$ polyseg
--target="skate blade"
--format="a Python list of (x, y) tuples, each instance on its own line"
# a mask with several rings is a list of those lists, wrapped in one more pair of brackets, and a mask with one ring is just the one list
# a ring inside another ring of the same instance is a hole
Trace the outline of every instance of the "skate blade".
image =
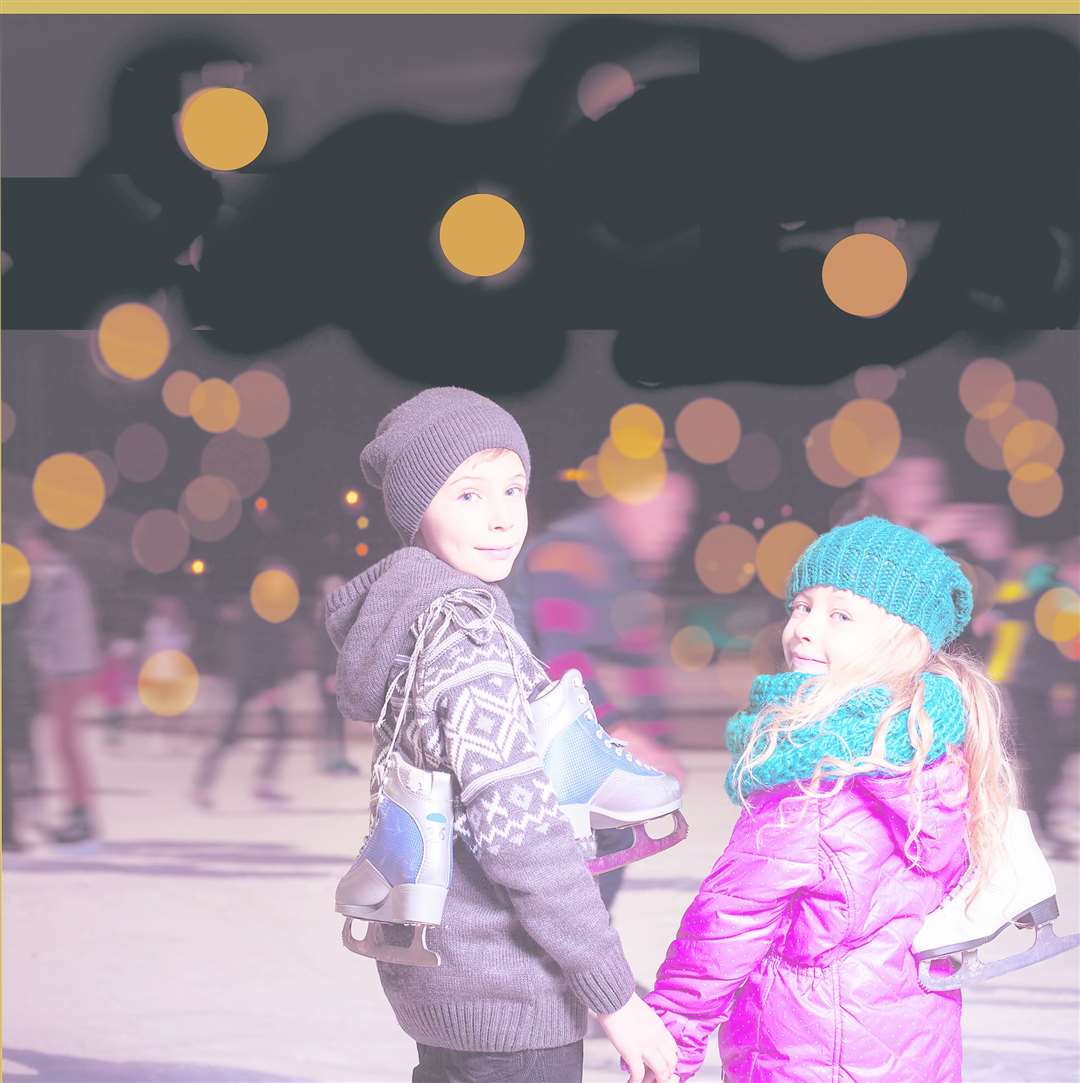
[(367, 930), (363, 939), (358, 940), (352, 935), (351, 926), (353, 919), (347, 917), (344, 922), (342, 932), (342, 942), (345, 947), (356, 954), (378, 961), (400, 965), (423, 966), (433, 967), (441, 965), (441, 956), (427, 945), (427, 925), (412, 926), (412, 940), (408, 946), (400, 946), (376, 942), (373, 936), (373, 923), (369, 921)]
[(1080, 934), (1073, 934), (1063, 937), (1057, 936), (1050, 924), (1037, 927), (1035, 943), (1026, 951), (1007, 958), (987, 963), (979, 959), (977, 947), (964, 951), (961, 964), (953, 963), (954, 970), (950, 975), (930, 973), (930, 965), (934, 960), (925, 958), (919, 962), (919, 983), (925, 990), (935, 992), (950, 991), (977, 984), (1051, 958), (1080, 946)]
[(634, 842), (625, 849), (593, 858), (586, 862), (586, 866), (591, 875), (597, 876), (648, 857), (668, 849), (685, 839), (688, 834), (688, 825), (681, 811), (677, 809), (671, 813), (675, 825), (669, 834), (660, 838), (654, 838), (648, 835), (643, 823), (632, 825), (634, 833)]

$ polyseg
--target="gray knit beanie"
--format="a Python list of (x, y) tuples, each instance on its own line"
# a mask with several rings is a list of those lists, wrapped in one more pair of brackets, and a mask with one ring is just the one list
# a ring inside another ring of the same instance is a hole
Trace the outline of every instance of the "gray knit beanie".
[(494, 401), (469, 390), (456, 387), (437, 387), (420, 392), (391, 411), (380, 422), (374, 439), (363, 449), (359, 460), (368, 483), (382, 489), (386, 515), (405, 544), (412, 544), (425, 511), (443, 484), (469, 457), (484, 450), (504, 448), (517, 453), (523, 464), (527, 480), (531, 469), (529, 449), (522, 431), (515, 419)]

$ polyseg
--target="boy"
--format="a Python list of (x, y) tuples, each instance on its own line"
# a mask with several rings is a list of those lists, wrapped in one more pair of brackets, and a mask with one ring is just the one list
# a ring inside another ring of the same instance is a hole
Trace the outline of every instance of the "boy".
[[(360, 458), (365, 477), (383, 491), (386, 514), (405, 545), (330, 595), (326, 627), (339, 652), (337, 675), (339, 705), (345, 717), (380, 720), (375, 729), (375, 761), (392, 739), (400, 701), (384, 711), (387, 688), (406, 667), (413, 681), (396, 747), (414, 767), (451, 773), (454, 793), (454, 867), (441, 925), (431, 931), (442, 962), (437, 968), (378, 963), (380, 979), (399, 1023), (418, 1044), (419, 1060), (412, 1083), (580, 1081), (587, 1010), (592, 1009), (639, 1083), (647, 1067), (665, 1081), (674, 1067), (674, 1046), (652, 1011), (635, 995), (633, 977), (605, 908), (537, 757), (526, 702), (548, 680), (514, 630), (512, 614), (498, 583), (508, 575), (525, 538), (530, 457), (524, 436), (512, 417), (489, 399), (460, 388), (435, 388), (422, 392), (387, 414)], [(419, 622), (441, 598), (439, 623), (417, 641)]]

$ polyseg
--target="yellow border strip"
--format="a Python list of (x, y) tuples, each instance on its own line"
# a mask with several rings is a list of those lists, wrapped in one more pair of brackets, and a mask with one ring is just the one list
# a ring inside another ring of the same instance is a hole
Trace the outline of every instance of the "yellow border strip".
[(231, 0), (101, 0), (4, 0), (1, 11), (8, 14), (368, 14), (654, 14), (658, 15), (733, 14), (1072, 14), (1080, 16), (1080, 0), (890, 0), (777, 0), (771, 3), (764, 0), (643, 0), (501, 0), (462, 2), (451, 0)]

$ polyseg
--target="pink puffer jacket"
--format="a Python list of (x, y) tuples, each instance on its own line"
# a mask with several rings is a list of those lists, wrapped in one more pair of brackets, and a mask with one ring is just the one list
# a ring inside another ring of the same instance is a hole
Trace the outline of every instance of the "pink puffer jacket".
[(960, 993), (926, 993), (917, 982), (917, 965), (909, 947), (926, 914), (936, 908), (967, 867), (964, 814), (965, 773), (962, 765), (943, 759), (923, 772), (920, 869), (910, 869), (902, 853), (912, 799), (905, 778), (856, 778), (833, 797), (810, 800), (803, 811), (796, 783), (755, 794), (738, 820), (728, 846), (689, 907), (648, 999), (679, 1044), (679, 1080), (691, 1079), (702, 1063), (710, 1034), (717, 1027), (726, 1080), (735, 1083), (959, 1083), (961, 1077)]

